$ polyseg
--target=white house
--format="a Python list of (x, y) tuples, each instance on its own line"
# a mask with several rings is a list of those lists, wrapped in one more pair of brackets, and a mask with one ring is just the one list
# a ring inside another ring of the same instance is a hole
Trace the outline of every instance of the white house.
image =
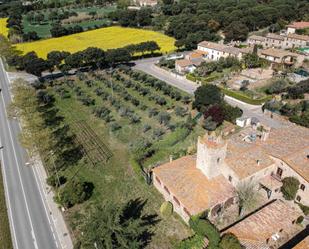
[(289, 25), (287, 25), (287, 34), (294, 33), (296, 32), (296, 30), (304, 29), (309, 28), (309, 22), (305, 22), (301, 21), (303, 22), (295, 22)]
[(248, 51), (239, 48), (216, 43), (207, 41), (203, 41), (198, 44), (198, 50), (205, 52), (205, 58), (211, 60), (216, 61), (220, 59), (221, 58), (226, 58), (230, 56), (233, 57), (240, 59), (242, 58), (243, 54), (247, 53)]

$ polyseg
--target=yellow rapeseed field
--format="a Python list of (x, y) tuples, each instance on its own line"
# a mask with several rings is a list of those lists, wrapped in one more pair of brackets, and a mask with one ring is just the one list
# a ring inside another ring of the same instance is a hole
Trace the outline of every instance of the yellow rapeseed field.
[(105, 50), (115, 48), (123, 47), (130, 44), (135, 44), (146, 41), (156, 41), (161, 48), (161, 53), (170, 52), (175, 49), (174, 44), (175, 39), (160, 33), (152, 31), (139, 29), (118, 27), (119, 26), (114, 26), (85, 32), (66, 36), (57, 38), (54, 38), (33, 42), (17, 44), (16, 48), (24, 53), (35, 51), (39, 57), (46, 58), (48, 52), (55, 50), (63, 51), (76, 52), (91, 47), (97, 47)]
[(8, 34), (8, 30), (6, 26), (7, 23), (6, 22), (7, 19), (5, 18), (0, 18), (0, 34), (4, 35), (6, 38)]

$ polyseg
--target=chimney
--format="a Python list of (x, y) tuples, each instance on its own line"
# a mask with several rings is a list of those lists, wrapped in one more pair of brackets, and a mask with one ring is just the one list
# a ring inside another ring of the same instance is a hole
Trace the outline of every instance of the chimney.
[(270, 134), (270, 128), (264, 128), (262, 132), (261, 140), (264, 141), (266, 141), (268, 138)]
[(257, 163), (258, 167), (260, 164), (260, 160), (258, 158)]

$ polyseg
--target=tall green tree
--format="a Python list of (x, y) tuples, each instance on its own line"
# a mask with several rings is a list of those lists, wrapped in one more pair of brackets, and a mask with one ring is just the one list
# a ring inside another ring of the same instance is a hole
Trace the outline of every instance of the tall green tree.
[(143, 213), (144, 205), (147, 203), (138, 199), (131, 201), (124, 206), (116, 204), (107, 204), (104, 206), (97, 207), (91, 212), (89, 217), (86, 217), (86, 222), (82, 229), (81, 244), (81, 248), (86, 249), (91, 249), (95, 248), (100, 249), (142, 249), (149, 243), (153, 234), (149, 229), (158, 221), (155, 215), (144, 215)]

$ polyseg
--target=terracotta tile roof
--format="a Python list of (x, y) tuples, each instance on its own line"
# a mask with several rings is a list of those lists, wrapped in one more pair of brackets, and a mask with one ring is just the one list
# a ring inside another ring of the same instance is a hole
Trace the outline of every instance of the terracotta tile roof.
[(282, 182), (276, 179), (270, 175), (268, 175), (266, 176), (259, 181), (259, 183), (271, 190), (275, 190), (281, 187), (282, 186)]
[(286, 56), (292, 56), (297, 57), (298, 55), (299, 54), (292, 53), (288, 51), (279, 49), (272, 48), (268, 48), (268, 49), (261, 50), (261, 54), (274, 57), (281, 58), (285, 57)]
[(287, 37), (293, 39), (307, 41), (309, 41), (309, 36), (305, 35), (300, 35), (293, 33), (289, 33)]
[(282, 36), (274, 33), (268, 33), (266, 37), (266, 38), (279, 40), (283, 41), (286, 39)]
[(265, 41), (266, 38), (262, 36), (255, 35), (251, 35), (248, 39), (260, 41), (263, 41), (261, 42)]
[(298, 29), (302, 29), (309, 28), (309, 22), (295, 22), (287, 26), (288, 27)]
[(182, 67), (186, 67), (194, 64), (189, 60), (187, 59), (182, 59), (180, 60), (176, 60), (176, 62), (175, 62), (178, 66)]
[(294, 247), (292, 248), (295, 249), (309, 249), (309, 236), (306, 237), (306, 238), (299, 243)]
[(278, 232), (282, 229), (286, 232), (291, 231), (292, 227), (292, 221), (296, 220), (301, 214), (302, 216), (302, 211), (295, 205), (293, 206), (290, 204), (281, 200), (277, 200), (263, 208), (250, 216), (246, 218), (227, 230), (226, 232), (230, 232), (238, 237), (240, 241), (244, 240), (254, 242), (264, 242), (273, 235)]
[(196, 156), (186, 156), (155, 168), (153, 172), (160, 180), (190, 213), (192, 215), (197, 214), (217, 204), (223, 202), (227, 199), (235, 196), (234, 188), (222, 174), (209, 180), (196, 166)]
[[(271, 157), (279, 158), (284, 161), (307, 181), (309, 182), (309, 160), (306, 155), (309, 155), (309, 129), (289, 123), (281, 128), (273, 128), (270, 132), (269, 138), (265, 141), (261, 141), (259, 137), (261, 133), (249, 127), (234, 135), (228, 141), (227, 153), (225, 161), (230, 168), (237, 174), (240, 179), (247, 177), (273, 164)], [(250, 143), (243, 140), (244, 138), (249, 136), (257, 136), (256, 140)]]
[(198, 46), (199, 46), (215, 50), (220, 51), (224, 51), (224, 49), (228, 46), (225, 46), (225, 45), (212, 42), (207, 41), (203, 41), (199, 43)]

